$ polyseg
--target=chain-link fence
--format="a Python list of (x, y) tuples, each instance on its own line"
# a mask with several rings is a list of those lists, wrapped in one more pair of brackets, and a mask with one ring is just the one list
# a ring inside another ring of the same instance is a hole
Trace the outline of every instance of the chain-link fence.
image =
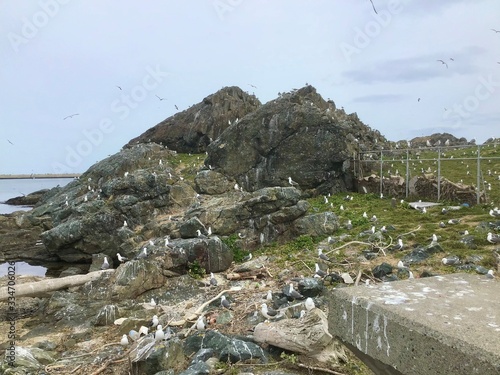
[(358, 153), (355, 162), (355, 173), (362, 189), (367, 192), (366, 186), (371, 184), (371, 192), (395, 196), (423, 196), (439, 200), (459, 199), (468, 195), (470, 200), (471, 192), (475, 199), (475, 203), (498, 202), (500, 197), (500, 146), (495, 142), (482, 145), (442, 146), (399, 149), (362, 151)]

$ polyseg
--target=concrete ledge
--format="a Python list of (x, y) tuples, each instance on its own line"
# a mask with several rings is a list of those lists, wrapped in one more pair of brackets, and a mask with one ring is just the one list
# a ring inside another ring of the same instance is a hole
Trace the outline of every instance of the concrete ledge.
[(367, 287), (363, 286), (338, 289), (332, 292), (329, 301), (329, 325), (330, 333), (342, 341), (355, 347), (361, 352), (376, 360), (389, 365), (401, 373), (410, 375), (417, 374), (469, 375), (474, 374), (500, 374), (500, 283), (496, 280), (477, 275), (463, 274), (454, 274), (443, 276), (384, 283)]

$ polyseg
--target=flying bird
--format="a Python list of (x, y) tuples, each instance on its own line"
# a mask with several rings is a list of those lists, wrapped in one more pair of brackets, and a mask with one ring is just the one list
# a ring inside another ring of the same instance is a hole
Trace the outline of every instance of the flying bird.
[(496, 33), (500, 33), (500, 30), (492, 29), (490, 29)]
[(8, 138), (7, 140), (10, 144), (14, 145)]
[(448, 64), (444, 61), (439, 59), (440, 60), (435, 60), (439, 62), (440, 62), (446, 66), (446, 68), (448, 68)]
[(452, 61), (454, 61), (454, 59), (452, 58), (449, 59)]
[(121, 90), (123, 89), (119, 86), (115, 86), (120, 90)]
[(418, 98), (417, 101), (420, 102), (421, 98)]
[(249, 84), (247, 84), (254, 88), (257, 88), (255, 85)]
[(178, 110), (178, 106), (176, 105), (174, 105), (176, 109), (177, 110)]
[(162, 98), (157, 95), (155, 95), (160, 101), (165, 100), (167, 99), (163, 98)]
[(77, 115), (78, 115), (80, 114), (76, 113), (65, 117), (65, 118), (62, 119), (65, 120), (69, 118), (71, 118)]

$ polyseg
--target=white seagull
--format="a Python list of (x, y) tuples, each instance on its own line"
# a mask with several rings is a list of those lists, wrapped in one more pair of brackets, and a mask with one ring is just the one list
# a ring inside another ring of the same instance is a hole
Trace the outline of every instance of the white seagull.
[(288, 177), (288, 180), (289, 184), (293, 186), (298, 185), (298, 183), (297, 183), (294, 181), (293, 181), (291, 177)]
[(307, 311), (309, 311), (315, 308), (315, 305), (313, 299), (310, 297), (308, 297), (305, 302), (305, 307)]
[(129, 343), (128, 339), (126, 334), (123, 334), (122, 339), (121, 337), (120, 344), (123, 346), (127, 346)]
[(158, 325), (155, 334), (155, 340), (157, 341), (164, 340), (165, 338), (165, 333), (163, 332), (162, 327), (161, 325)]
[(121, 256), (120, 253), (117, 253), (117, 257), (120, 263), (124, 263), (127, 259), (128, 261), (128, 258)]
[(278, 312), (278, 311), (275, 310), (269, 307), (268, 307), (266, 303), (262, 303), (264, 304), (261, 304), (261, 312), (263, 316), (267, 319), (271, 319), (277, 316)]
[(103, 264), (101, 266), (101, 270), (104, 270), (109, 269), (110, 265), (109, 264), (106, 255), (104, 258)]
[(325, 254), (324, 255), (321, 248), (318, 248), (318, 257), (323, 260), (327, 261), (331, 261), (330, 260)]
[(214, 276), (214, 275), (211, 271), (210, 276), (210, 285), (213, 286), (217, 286), (218, 284), (218, 283), (215, 277)]
[(222, 296), (221, 297), (221, 306), (228, 309), (231, 309), (230, 303), (229, 300), (228, 301), (224, 295)]
[(196, 324), (196, 329), (199, 330), (204, 330), (206, 326), (204, 320), (203, 316), (200, 316), (197, 321)]
[(500, 243), (500, 236), (495, 234), (492, 234), (490, 231), (487, 235), (487, 241), (491, 243), (496, 244)]
[(148, 248), (144, 247), (141, 253), (137, 255), (136, 259), (142, 259), (147, 257), (147, 249)]
[(152, 319), (149, 325), (150, 327), (154, 328), (158, 326), (159, 322), (158, 316), (157, 315), (153, 315)]

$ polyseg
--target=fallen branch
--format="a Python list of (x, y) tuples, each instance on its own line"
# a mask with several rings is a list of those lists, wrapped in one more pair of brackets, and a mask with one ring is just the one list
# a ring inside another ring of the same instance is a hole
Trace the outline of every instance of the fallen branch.
[(15, 298), (24, 297), (36, 297), (43, 296), (47, 293), (76, 286), (85, 284), (85, 283), (99, 279), (103, 275), (114, 273), (115, 269), (109, 269), (107, 270), (97, 271), (82, 275), (78, 275), (63, 277), (62, 278), (48, 279), (32, 283), (28, 283), (16, 285), (14, 292), (12, 286), (2, 287), (0, 289), (0, 301), (5, 301), (15, 293)]
[(372, 246), (372, 245), (373, 244), (360, 241), (351, 241), (341, 246), (324, 253), (326, 255), (334, 251), (339, 250), (351, 244), (361, 244), (365, 245)]

